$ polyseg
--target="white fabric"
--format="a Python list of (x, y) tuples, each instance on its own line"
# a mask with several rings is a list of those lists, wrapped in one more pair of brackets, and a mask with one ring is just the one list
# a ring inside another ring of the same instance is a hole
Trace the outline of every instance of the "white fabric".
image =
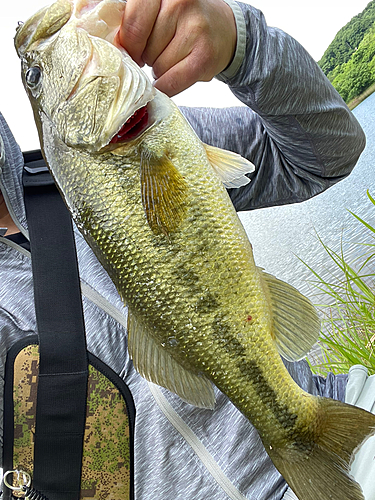
[[(361, 365), (354, 365), (349, 371), (349, 376), (346, 391), (345, 402), (357, 406), (375, 414), (375, 375), (369, 376), (366, 368)], [(351, 467), (350, 473), (361, 486), (364, 494), (365, 500), (375, 500), (375, 435), (366, 440), (357, 453)]]
[(295, 494), (290, 488), (288, 488), (285, 493), (282, 499), (283, 500), (299, 500), (297, 496)]
[[(356, 365), (350, 368), (347, 386), (345, 396), (345, 402), (354, 405), (371, 412), (375, 414), (375, 375), (369, 376), (367, 368), (361, 365)], [(357, 453), (351, 466), (350, 473), (361, 486), (364, 494), (365, 500), (375, 500), (375, 435), (366, 440)], [(297, 500), (299, 499), (289, 487), (283, 496), (283, 500)]]

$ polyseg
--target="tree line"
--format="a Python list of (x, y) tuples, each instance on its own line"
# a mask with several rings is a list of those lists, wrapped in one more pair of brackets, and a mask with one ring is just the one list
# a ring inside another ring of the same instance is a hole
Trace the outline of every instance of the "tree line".
[(372, 0), (361, 13), (351, 19), (336, 35), (334, 39), (325, 52), (322, 58), (318, 63), (333, 85), (347, 103), (359, 95), (375, 83), (375, 0)]

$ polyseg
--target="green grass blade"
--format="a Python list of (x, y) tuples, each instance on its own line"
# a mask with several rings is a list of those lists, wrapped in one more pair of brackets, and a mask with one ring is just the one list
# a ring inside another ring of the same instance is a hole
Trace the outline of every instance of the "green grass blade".
[[(311, 272), (315, 279), (312, 284), (319, 292), (329, 298), (330, 306), (324, 302), (318, 306), (321, 313), (323, 327), (319, 343), (322, 354), (318, 362), (314, 360), (310, 362), (313, 372), (325, 375), (330, 371), (337, 373), (346, 373), (354, 364), (361, 364), (367, 367), (370, 374), (375, 374), (375, 273), (370, 271), (374, 267), (375, 254), (371, 249), (375, 244), (371, 243), (355, 243), (369, 249), (363, 256), (350, 263), (346, 259), (342, 243), (340, 253), (328, 247), (317, 234), (317, 236), (323, 248), (332, 261), (335, 272), (330, 273), (335, 277), (332, 283), (323, 278), (320, 273), (315, 270), (301, 259)], [(370, 224), (352, 212), (350, 212), (356, 220), (372, 233), (375, 233), (375, 228)], [(375, 207), (375, 199), (367, 192), (370, 201)]]

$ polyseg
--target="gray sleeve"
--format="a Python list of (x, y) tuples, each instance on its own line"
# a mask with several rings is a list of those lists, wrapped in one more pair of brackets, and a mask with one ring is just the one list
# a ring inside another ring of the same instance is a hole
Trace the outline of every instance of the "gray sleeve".
[(218, 76), (246, 106), (231, 108), (180, 108), (203, 142), (234, 151), (249, 159), (257, 168), (250, 176), (253, 182), (244, 187), (230, 190), (230, 195), (237, 211), (298, 202), (316, 195), (348, 175), (356, 163), (365, 145), (365, 136), (358, 122), (315, 62), (300, 44), (281, 30), (268, 27), (262, 13), (249, 5), (238, 3), (242, 11), (246, 27), (246, 48), (243, 60), (236, 74), (229, 78), (223, 73)]

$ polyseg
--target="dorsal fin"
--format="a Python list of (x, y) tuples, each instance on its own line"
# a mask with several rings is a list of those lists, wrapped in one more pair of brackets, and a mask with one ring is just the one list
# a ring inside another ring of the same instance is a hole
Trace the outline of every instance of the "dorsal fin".
[(184, 368), (173, 358), (168, 349), (159, 344), (149, 332), (147, 326), (129, 310), (128, 317), (128, 344), (129, 354), (137, 371), (147, 380), (163, 387), (178, 395), (182, 399), (190, 404), (203, 408), (213, 409), (215, 404), (215, 395), (211, 382), (205, 377), (192, 372)]
[(233, 152), (204, 144), (207, 156), (214, 170), (220, 178), (226, 188), (237, 188), (247, 184), (251, 181), (245, 174), (253, 172), (255, 169), (254, 165), (249, 161), (241, 156)]
[(310, 301), (295, 288), (258, 268), (258, 270), (263, 278), (269, 293), (272, 309), (274, 339), (280, 354), (286, 359), (290, 361), (295, 361), (303, 358), (317, 341), (320, 333), (320, 321), (316, 310)]

